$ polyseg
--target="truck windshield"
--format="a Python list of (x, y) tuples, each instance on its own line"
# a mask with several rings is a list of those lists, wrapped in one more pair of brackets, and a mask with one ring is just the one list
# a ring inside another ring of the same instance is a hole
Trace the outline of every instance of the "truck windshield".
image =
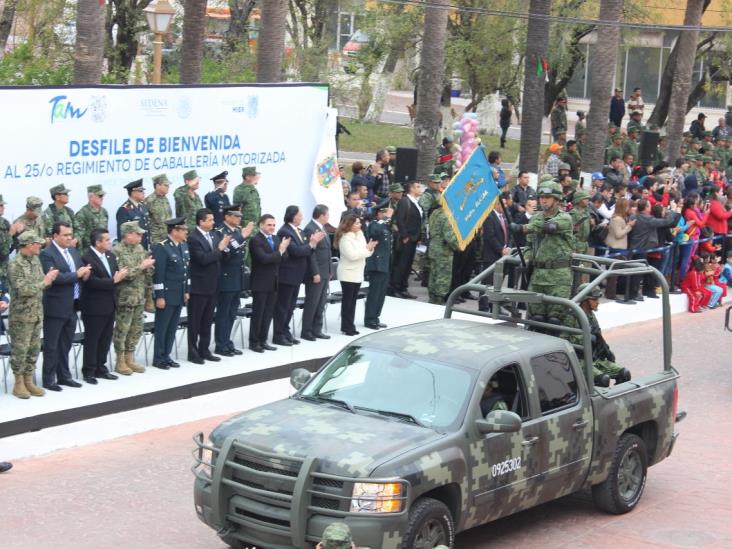
[(408, 422), (439, 430), (453, 430), (459, 427), (473, 387), (474, 373), (470, 370), (409, 355), (354, 346), (346, 349), (332, 360), (301, 392), (302, 396), (341, 401), (358, 413), (374, 413), (393, 420)]

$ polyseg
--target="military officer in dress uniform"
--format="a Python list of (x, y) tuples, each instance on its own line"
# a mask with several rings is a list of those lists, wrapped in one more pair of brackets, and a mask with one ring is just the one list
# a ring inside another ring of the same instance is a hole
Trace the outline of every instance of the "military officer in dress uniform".
[(153, 257), (155, 261), (155, 270), (153, 280), (153, 289), (155, 301), (154, 349), (153, 366), (165, 370), (181, 366), (170, 357), (173, 346), (182, 308), (189, 299), (189, 273), (188, 268), (190, 257), (186, 241), (188, 230), (183, 217), (177, 217), (166, 221), (168, 237), (153, 247)]
[(215, 317), (215, 353), (224, 356), (242, 355), (242, 351), (236, 349), (231, 338), (231, 333), (239, 306), (241, 293), (244, 289), (245, 260), (248, 240), (254, 228), (253, 222), (248, 223), (246, 227), (242, 228), (241, 223), (242, 216), (238, 206), (227, 206), (224, 210), (224, 220), (222, 226), (217, 230), (224, 236), (230, 236), (231, 240), (229, 244), (222, 254), (218, 296)]
[(147, 232), (142, 235), (142, 240), (141, 244), (145, 249), (149, 249), (150, 244), (148, 236), (149, 220), (148, 208), (144, 202), (144, 193), (143, 180), (139, 179), (129, 183), (123, 187), (128, 191), (128, 200), (123, 203), (117, 211), (116, 215), (117, 229), (117, 237), (121, 239), (121, 225), (126, 222), (131, 221), (138, 221), (139, 227)]
[(215, 228), (221, 228), (224, 222), (224, 212), (231, 204), (228, 195), (226, 194), (228, 181), (227, 177), (229, 172), (225, 171), (211, 178), (216, 188), (205, 195), (204, 200), (205, 207), (213, 211)]
[(374, 240), (378, 243), (372, 255), (367, 258), (365, 270), (369, 280), (369, 291), (366, 298), (364, 325), (372, 330), (388, 327), (380, 321), (380, 317), (386, 294), (389, 278), (391, 260), (392, 240), (392, 232), (390, 226), (390, 222), (393, 212), (388, 197), (375, 207), (377, 211), (376, 218), (368, 227), (366, 231), (366, 240)]

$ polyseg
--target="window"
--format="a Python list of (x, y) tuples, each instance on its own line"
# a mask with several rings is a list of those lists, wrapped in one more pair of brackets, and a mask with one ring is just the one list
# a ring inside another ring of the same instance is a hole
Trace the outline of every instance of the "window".
[(514, 412), (524, 420), (528, 419), (529, 415), (525, 390), (524, 385), (518, 365), (514, 364), (499, 369), (490, 379), (489, 382), (490, 390), (487, 386), (486, 392), (480, 402), (481, 410), (481, 415), (485, 416), (491, 411), (497, 400), (502, 400), (508, 410)]
[(531, 365), (537, 386), (542, 414), (544, 414), (576, 404), (578, 400), (578, 386), (569, 357), (564, 352), (556, 352), (532, 358)]

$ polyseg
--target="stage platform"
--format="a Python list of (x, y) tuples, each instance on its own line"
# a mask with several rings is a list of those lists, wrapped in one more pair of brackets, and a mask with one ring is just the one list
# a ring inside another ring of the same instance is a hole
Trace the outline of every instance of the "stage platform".
[[(196, 366), (184, 360), (187, 352), (185, 336), (179, 345), (180, 368), (165, 371), (150, 367), (145, 373), (122, 376), (116, 381), (100, 380), (98, 385), (83, 384), (79, 389), (65, 387), (61, 393), (47, 392), (45, 397), (20, 400), (5, 392), (0, 393), (0, 460), (45, 453), (62, 448), (87, 444), (212, 416), (230, 414), (289, 396), (292, 392), (288, 379), (292, 368), (304, 367), (314, 371), (326, 360), (354, 338), (339, 334), (340, 305), (328, 306), (326, 313), (331, 339), (308, 342), (260, 354), (244, 349), (244, 355)], [(413, 300), (387, 298), (381, 321), (394, 327), (440, 318), (444, 315), (444, 307)], [(604, 329), (660, 318), (660, 300), (647, 300), (632, 306), (608, 301), (602, 305), (598, 316)], [(686, 311), (686, 296), (674, 294), (671, 298), (672, 314)], [(364, 335), (373, 331), (362, 326), (364, 300), (360, 299), (356, 308), (357, 329)], [(491, 322), (488, 318), (458, 313), (453, 316)], [(140, 345), (137, 361), (144, 364), (144, 346)], [(238, 347), (242, 344), (238, 328), (233, 336)], [(244, 320), (243, 333), (245, 341), (248, 333), (248, 320)], [(300, 310), (295, 311), (298, 337)], [(470, 301), (464, 306), (477, 308), (477, 301)], [(8, 374), (8, 387), (12, 391), (12, 374)], [(152, 354), (152, 338), (147, 347)]]

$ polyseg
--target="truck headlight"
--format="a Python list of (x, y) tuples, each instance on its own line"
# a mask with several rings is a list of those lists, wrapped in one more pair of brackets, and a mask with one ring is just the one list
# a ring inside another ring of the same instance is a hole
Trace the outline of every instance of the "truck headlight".
[(355, 483), (354, 485), (350, 508), (351, 512), (382, 513), (393, 513), (400, 512), (403, 508), (403, 483)]

